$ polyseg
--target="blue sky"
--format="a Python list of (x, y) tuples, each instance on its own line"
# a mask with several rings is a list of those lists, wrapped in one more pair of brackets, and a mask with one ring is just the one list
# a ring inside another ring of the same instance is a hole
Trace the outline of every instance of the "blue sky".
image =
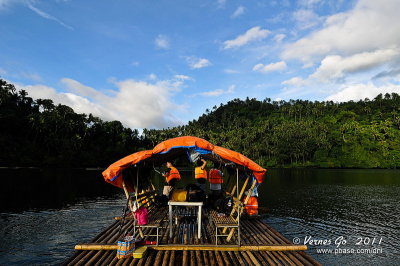
[(126, 126), (134, 128), (164, 128), (186, 123), (212, 108), (235, 98), (250, 98), (279, 100), (298, 99), (343, 101), (373, 98), (379, 93), (400, 92), (400, 0), (299, 0), (295, 1), (217, 0), (140, 1), (136, 0), (0, 0), (0, 76), (28, 93), (33, 98), (50, 98), (55, 102), (71, 106), (78, 113), (92, 113), (106, 120), (120, 120)]

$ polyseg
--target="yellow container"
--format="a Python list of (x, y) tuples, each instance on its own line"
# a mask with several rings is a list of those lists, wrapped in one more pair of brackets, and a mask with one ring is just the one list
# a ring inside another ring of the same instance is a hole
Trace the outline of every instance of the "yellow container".
[(185, 202), (187, 197), (187, 191), (183, 189), (175, 189), (172, 194), (172, 201), (183, 202)]

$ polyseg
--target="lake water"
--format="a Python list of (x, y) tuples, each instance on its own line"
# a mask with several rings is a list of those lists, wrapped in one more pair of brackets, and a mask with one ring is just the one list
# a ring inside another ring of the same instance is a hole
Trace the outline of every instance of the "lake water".
[[(310, 254), (325, 265), (394, 265), (399, 263), (400, 251), (399, 221), (400, 217), (400, 170), (337, 170), (303, 169), (277, 169), (268, 171), (267, 177), (259, 189), (259, 205), (267, 208), (267, 214), (262, 218), (292, 241), (307, 242)], [(73, 248), (75, 244), (89, 241), (112, 222), (113, 217), (120, 214), (125, 203), (122, 192), (105, 183), (102, 179), (100, 171), (92, 171), (57, 169), (49, 170), (29, 169), (9, 170), (1, 169), (0, 242), (0, 265), (56, 264), (60, 263), (73, 253)], [(345, 252), (354, 252), (354, 254), (342, 254)], [(376, 252), (369, 255), (365, 252)]]

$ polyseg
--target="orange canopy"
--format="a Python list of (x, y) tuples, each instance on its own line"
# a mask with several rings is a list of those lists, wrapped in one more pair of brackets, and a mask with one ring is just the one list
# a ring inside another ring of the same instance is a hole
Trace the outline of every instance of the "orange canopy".
[(151, 150), (140, 151), (127, 156), (119, 160), (111, 165), (102, 173), (105, 181), (122, 188), (122, 171), (127, 168), (134, 165), (151, 165), (163, 163), (169, 160), (171, 160), (189, 151), (194, 151), (199, 153), (207, 159), (214, 161), (241, 168), (242, 170), (250, 170), (260, 184), (263, 180), (266, 170), (248, 158), (241, 154), (231, 150), (222, 147), (216, 146), (205, 140), (200, 138), (189, 136), (184, 136), (182, 137), (173, 138), (160, 143)]

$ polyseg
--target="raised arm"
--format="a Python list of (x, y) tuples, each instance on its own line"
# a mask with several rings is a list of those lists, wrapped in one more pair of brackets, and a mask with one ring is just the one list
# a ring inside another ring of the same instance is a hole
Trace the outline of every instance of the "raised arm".
[(204, 163), (201, 165), (201, 169), (204, 170), (207, 164), (206, 160), (202, 159), (200, 160)]

